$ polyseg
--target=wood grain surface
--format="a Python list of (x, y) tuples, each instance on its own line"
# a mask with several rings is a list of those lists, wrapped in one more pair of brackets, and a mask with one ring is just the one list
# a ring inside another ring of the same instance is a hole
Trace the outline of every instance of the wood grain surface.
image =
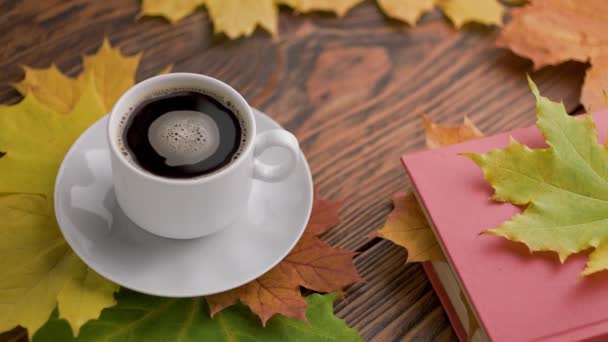
[[(280, 34), (276, 39), (259, 30), (250, 38), (233, 41), (213, 34), (206, 12), (200, 11), (173, 26), (159, 18), (138, 18), (139, 0), (19, 0), (0, 0), (0, 103), (11, 104), (21, 99), (10, 86), (24, 76), (20, 66), (47, 67), (53, 63), (72, 76), (81, 70), (81, 55), (94, 53), (106, 36), (125, 53), (144, 52), (137, 80), (151, 76), (168, 64), (174, 64), (174, 70), (207, 74), (225, 81), (243, 94), (250, 104), (264, 111), (297, 136), (311, 167), (317, 191), (331, 199), (343, 199), (342, 222), (323, 237), (334, 246), (358, 251), (355, 262), (366, 282), (351, 286), (336, 306), (336, 312), (370, 341), (429, 340), (454, 340), (455, 336), (437, 299), (419, 264), (405, 264), (407, 254), (404, 249), (369, 235), (382, 226), (391, 208), (391, 195), (398, 191), (410, 191), (410, 186), (399, 163), (399, 155), (425, 148), (420, 114), (426, 113), (434, 120), (447, 124), (458, 124), (466, 113), (485, 133), (490, 134), (532, 124), (534, 120), (534, 101), (524, 78), (529, 72), (545, 96), (563, 101), (570, 112), (580, 111), (579, 94), (585, 66), (574, 62), (533, 72), (531, 63), (493, 45), (498, 30), (471, 25), (457, 32), (439, 12), (426, 15), (416, 28), (386, 19), (373, 2), (368, 0), (340, 19), (324, 14), (298, 15), (285, 8), (280, 12)], [(27, 335), (17, 330), (0, 337), (4, 341), (25, 340)]]

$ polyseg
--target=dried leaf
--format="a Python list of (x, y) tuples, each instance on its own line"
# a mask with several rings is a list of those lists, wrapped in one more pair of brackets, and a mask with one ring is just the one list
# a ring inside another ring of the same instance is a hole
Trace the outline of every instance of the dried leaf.
[(352, 8), (364, 0), (276, 0), (276, 4), (286, 5), (299, 12), (305, 13), (315, 11), (335, 12), (338, 16), (342, 16)]
[(465, 141), (483, 137), (483, 133), (477, 128), (467, 116), (464, 117), (463, 125), (456, 127), (434, 124), (426, 115), (422, 115), (425, 128), (425, 134), (426, 144), (428, 148), (433, 149), (454, 144)]
[(274, 315), (279, 313), (284, 316), (305, 321), (306, 303), (301, 295), (300, 289), (296, 279), (291, 278), (291, 272), (285, 272), (282, 267), (277, 266), (259, 278), (233, 290), (206, 297), (210, 307), (212, 316), (228, 307), (238, 303), (239, 301), (248, 306), (260, 319), (263, 325)]
[[(294, 11), (304, 13), (315, 11), (331, 12), (342, 16), (364, 0), (142, 0), (142, 7), (140, 16), (163, 16), (173, 23), (179, 21), (192, 13), (202, 5), (206, 5), (216, 33), (225, 33), (229, 38), (234, 39), (243, 36), (250, 36), (255, 30), (258, 25), (273, 35), (278, 34), (278, 5), (285, 5), (291, 7)], [(387, 16), (407, 22), (412, 25), (425, 13), (431, 10), (437, 5), (441, 7), (457, 28), (468, 22), (475, 22), (488, 25), (502, 25), (502, 19), (505, 8), (496, 0), (377, 0), (379, 6)]]
[(508, 48), (517, 54), (532, 60), (536, 69), (548, 65), (556, 65), (566, 61), (590, 62), (592, 66), (588, 71), (581, 95), (581, 102), (588, 111), (606, 108), (604, 95), (606, 83), (605, 76), (608, 57), (608, 37), (605, 33), (608, 28), (608, 2), (603, 0), (589, 0), (576, 2), (569, 0), (533, 0), (529, 5), (512, 10), (512, 19), (501, 33), (496, 45)]
[(438, 261), (443, 261), (445, 258), (432, 230), (429, 225), (422, 210), (413, 194), (398, 193), (393, 196), (394, 209), (389, 215), (383, 228), (378, 231), (378, 236), (387, 239), (408, 250), (407, 262)]
[(597, 111), (608, 108), (608, 56), (593, 57), (592, 66), (587, 70), (581, 93), (581, 102), (584, 106), (587, 112)]
[(531, 251), (555, 251), (562, 262), (575, 253), (591, 249), (588, 262), (582, 274), (588, 275), (608, 268), (608, 231), (606, 224), (608, 216), (608, 151), (605, 146), (599, 144), (594, 122), (590, 116), (580, 118), (569, 116), (561, 103), (552, 102), (539, 94), (535, 85), (529, 80), (533, 92), (537, 100), (536, 110), (538, 118), (537, 124), (550, 148), (531, 149), (513, 139), (508, 147), (483, 154), (467, 154), (483, 170), (484, 176), (495, 190), (494, 200), (504, 202), (509, 202), (526, 207), (524, 211), (486, 233), (504, 237), (510, 240), (525, 243)]
[(415, 25), (422, 15), (434, 9), (436, 0), (377, 0), (378, 5), (385, 14), (389, 17), (406, 22), (411, 25)]
[(306, 305), (300, 293), (300, 286), (320, 292), (335, 292), (350, 284), (362, 280), (358, 274), (352, 262), (353, 252), (338, 250), (321, 241), (318, 236), (340, 221), (337, 215), (339, 207), (339, 202), (330, 202), (316, 197), (314, 203), (310, 221), (301, 239), (287, 257), (270, 271), (252, 282), (230, 291), (206, 297), (213, 315), (224, 309), (240, 301), (250, 307), (253, 312), (260, 317), (263, 324), (267, 322), (269, 318), (278, 313), (297, 319), (305, 319)]
[(320, 235), (336, 224), (340, 222), (339, 211), (342, 205), (342, 201), (329, 201), (322, 198), (319, 194), (315, 194), (315, 199), (313, 203), (312, 215), (311, 215), (304, 234)]
[(504, 13), (504, 7), (496, 0), (437, 0), (437, 5), (442, 9), (444, 13), (452, 22), (456, 28), (458, 28), (467, 23), (474, 22), (487, 25), (492, 25), (501, 26)]
[(174, 23), (190, 15), (200, 6), (202, 6), (205, 0), (170, 0), (172, 1), (164, 0), (142, 0), (141, 16), (163, 16), (171, 22)]
[[(444, 260), (444, 256), (431, 228), (422, 210), (413, 194), (396, 193), (393, 198), (394, 209), (389, 215), (383, 228), (378, 231), (377, 235), (407, 249), (408, 253), (407, 262), (438, 261)], [(422, 116), (425, 127), (425, 134), (427, 147), (432, 149), (482, 137), (483, 133), (465, 116), (464, 125), (457, 127), (438, 125), (432, 122), (426, 115)]]
[(205, 0), (205, 4), (208, 10), (214, 26), (215, 33), (225, 33), (229, 38), (234, 39), (243, 36), (250, 36), (258, 25), (275, 36), (278, 32), (278, 24), (277, 9), (273, 0)]
[(487, 25), (494, 25), (501, 26), (504, 13), (504, 7), (496, 0), (378, 0), (378, 4), (385, 14), (392, 18), (402, 20), (413, 26), (423, 14), (432, 10), (437, 5), (442, 9), (445, 14), (452, 22), (457, 29), (466, 23), (474, 22)]
[(512, 11), (512, 20), (504, 29), (498, 41), (498, 45), (509, 48), (517, 54), (529, 58), (533, 61), (535, 68), (539, 68), (547, 65), (555, 65), (570, 60), (595, 63), (599, 65), (588, 70), (581, 97), (581, 101), (588, 110), (592, 109), (597, 110), (605, 107), (602, 75), (606, 59), (604, 55), (608, 54), (608, 40), (604, 33), (608, 27), (606, 23), (608, 16), (608, 3), (602, 0), (592, 0), (581, 2), (575, 2), (564, 0), (534, 0), (528, 6)]
[(80, 327), (89, 320), (98, 317), (102, 309), (115, 303), (113, 296), (118, 287), (89, 269), (71, 250), (61, 235), (53, 213), (53, 191), (56, 173), (67, 150), (83, 131), (108, 112), (119, 94), (131, 86), (140, 56), (124, 57), (106, 41), (95, 56), (85, 57), (82, 75), (75, 79), (66, 77), (53, 66), (48, 69), (26, 69), (26, 78), (15, 86), (25, 97), (20, 103), (10, 106), (0, 106), (0, 149), (4, 154), (0, 160), (0, 223), (0, 331), (20, 325), (27, 328), (31, 334), (35, 333), (57, 305), (60, 317), (68, 321), (74, 333), (78, 334)]
[(608, 54), (608, 37), (605, 33), (608, 28), (608, 2), (604, 0), (588, 0), (582, 1), (560, 0), (534, 0), (528, 5), (511, 11), (512, 19), (503, 29), (497, 42), (499, 46), (507, 47), (517, 54), (532, 60), (536, 69), (547, 65), (555, 65), (570, 60), (586, 62), (595, 57)]
[(259, 26), (273, 35), (278, 34), (278, 5), (287, 5), (299, 12), (324, 11), (335, 13), (340, 16), (344, 15), (347, 11), (363, 0), (240, 0), (143, 0), (141, 16), (163, 16), (171, 22), (179, 21), (189, 15), (199, 7), (205, 4), (216, 33), (223, 33), (231, 39), (235, 39), (242, 36), (250, 36), (254, 31)]

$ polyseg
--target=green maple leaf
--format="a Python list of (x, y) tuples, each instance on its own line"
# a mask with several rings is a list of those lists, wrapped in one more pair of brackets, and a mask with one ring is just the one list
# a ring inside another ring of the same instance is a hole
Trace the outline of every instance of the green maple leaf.
[(345, 322), (333, 315), (333, 304), (336, 294), (323, 295), (313, 294), (307, 297), (308, 306), (307, 313), (308, 323), (278, 315), (270, 319), (266, 327), (262, 327), (259, 318), (246, 307), (241, 304), (225, 309), (211, 318), (208, 305), (202, 297), (181, 299), (150, 296), (123, 289), (116, 296), (118, 305), (104, 310), (98, 320), (90, 321), (82, 327), (80, 336), (73, 338), (66, 322), (57, 318), (55, 313), (49, 321), (33, 338), (33, 342), (56, 341), (146, 341), (150, 342), (171, 341), (300, 341), (304, 342), (309, 341), (362, 341), (356, 330), (348, 327)]
[(590, 116), (574, 117), (568, 115), (562, 103), (553, 102), (541, 96), (533, 82), (529, 79), (530, 86), (537, 100), (536, 110), (538, 118), (537, 125), (543, 134), (549, 148), (531, 149), (513, 139), (508, 147), (483, 154), (466, 154), (469, 158), (482, 168), (485, 178), (496, 191), (492, 199), (527, 206), (524, 211), (487, 233), (504, 237), (511, 240), (525, 243), (531, 251), (555, 251), (563, 263), (572, 254), (591, 249), (583, 276), (608, 268), (608, 152), (606, 146), (599, 144), (594, 122)]

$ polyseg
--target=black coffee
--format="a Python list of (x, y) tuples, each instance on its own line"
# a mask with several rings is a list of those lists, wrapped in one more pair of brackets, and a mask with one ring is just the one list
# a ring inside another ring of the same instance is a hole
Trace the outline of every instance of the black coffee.
[(239, 148), (245, 141), (242, 124), (236, 114), (212, 97), (193, 91), (180, 91), (151, 99), (137, 106), (129, 117), (123, 132), (122, 139), (125, 143), (128, 156), (143, 169), (156, 175), (172, 178), (192, 178), (211, 173), (227, 165), (239, 155)]

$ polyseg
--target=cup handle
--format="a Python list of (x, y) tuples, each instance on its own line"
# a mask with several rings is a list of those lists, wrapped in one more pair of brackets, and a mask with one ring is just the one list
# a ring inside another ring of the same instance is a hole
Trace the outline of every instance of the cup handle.
[[(294, 135), (282, 129), (276, 129), (263, 132), (256, 136), (254, 148), (254, 172), (253, 177), (268, 182), (278, 182), (284, 179), (292, 173), (297, 165), (300, 151), (298, 142)], [(268, 164), (261, 161), (258, 157), (267, 149), (274, 146), (283, 148), (289, 152), (289, 158), (275, 165)]]

